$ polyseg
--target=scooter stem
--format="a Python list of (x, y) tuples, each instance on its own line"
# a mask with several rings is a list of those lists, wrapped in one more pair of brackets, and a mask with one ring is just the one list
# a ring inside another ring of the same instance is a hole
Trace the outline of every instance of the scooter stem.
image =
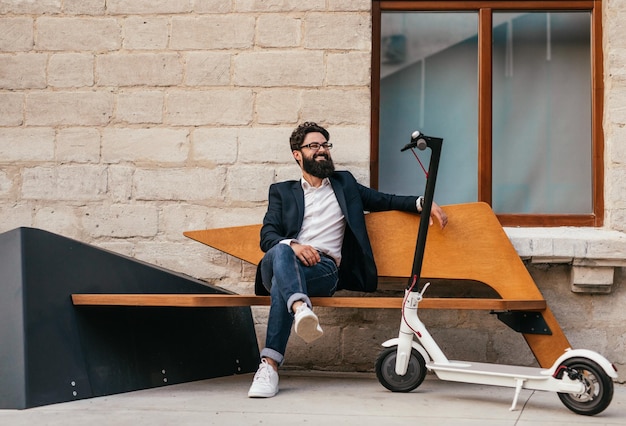
[[(421, 218), (419, 225), (411, 277), (418, 280), (421, 276), (421, 272), (429, 224), (430, 215), (434, 198), (435, 187), (442, 147), (443, 139), (439, 138), (422, 135), (421, 138), (425, 140), (426, 144), (431, 150), (431, 154), (424, 195), (424, 202), (420, 216)], [(407, 287), (411, 286), (410, 282)], [(416, 287), (414, 291), (418, 291)]]
[(427, 283), (421, 293), (406, 291), (405, 301), (403, 311), (401, 329), (401, 336), (404, 327), (408, 328), (412, 335), (414, 334), (432, 359), (435, 364), (447, 364), (450, 362), (432, 337), (423, 323), (418, 316), (418, 305), (422, 298), (423, 293), (429, 284)]

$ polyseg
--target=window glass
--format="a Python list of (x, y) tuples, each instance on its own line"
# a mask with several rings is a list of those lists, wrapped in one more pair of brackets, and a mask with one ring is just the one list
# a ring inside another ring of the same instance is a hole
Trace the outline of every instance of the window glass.
[[(419, 130), (428, 135), (444, 138), (443, 148), (435, 196), (440, 205), (476, 201), (478, 190), (477, 152), (478, 93), (478, 14), (473, 12), (383, 12), (381, 18), (379, 149), (379, 175), (378, 188), (385, 192), (400, 194), (414, 194), (424, 192), (425, 176), (412, 154), (399, 151), (409, 141), (412, 130)], [(427, 168), (428, 155), (419, 155)]]
[(497, 213), (526, 213), (539, 214), (560, 213), (579, 214), (592, 212), (592, 173), (590, 12), (537, 12), (525, 13), (493, 12), (493, 73), (492, 166), (493, 209)]

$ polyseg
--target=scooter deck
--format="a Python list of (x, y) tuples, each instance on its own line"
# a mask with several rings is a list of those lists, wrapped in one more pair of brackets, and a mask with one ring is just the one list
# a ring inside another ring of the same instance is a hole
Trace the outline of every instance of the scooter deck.
[(515, 410), (521, 389), (528, 389), (567, 393), (583, 393), (585, 388), (582, 382), (563, 379), (553, 379), (549, 369), (528, 367), (458, 361), (451, 361), (446, 364), (439, 364), (430, 362), (426, 363), (426, 367), (434, 372), (441, 380), (506, 387), (515, 389), (513, 400), (510, 410)]
[(547, 379), (551, 377), (548, 369), (532, 367), (518, 366), (497, 364), (460, 361), (450, 361), (450, 364), (426, 363), (426, 367), (434, 372), (441, 378), (440, 373), (458, 373), (465, 376), (469, 374), (477, 374), (488, 377), (493, 376), (498, 376), (504, 378), (514, 379), (537, 380)]

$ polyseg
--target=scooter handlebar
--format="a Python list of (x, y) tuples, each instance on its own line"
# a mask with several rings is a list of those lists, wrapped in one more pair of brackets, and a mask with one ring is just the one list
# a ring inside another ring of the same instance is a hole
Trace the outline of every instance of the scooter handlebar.
[(425, 150), (427, 146), (427, 141), (425, 140), (429, 137), (422, 134), (417, 130), (411, 134), (411, 142), (405, 145), (401, 150), (401, 152), (414, 148), (418, 148), (420, 150)]

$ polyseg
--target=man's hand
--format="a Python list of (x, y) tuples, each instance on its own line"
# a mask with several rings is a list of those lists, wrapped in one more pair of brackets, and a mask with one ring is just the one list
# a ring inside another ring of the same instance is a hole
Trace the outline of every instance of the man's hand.
[(319, 252), (313, 247), (309, 245), (303, 245), (296, 242), (291, 242), (290, 246), (294, 251), (298, 259), (306, 266), (313, 266), (320, 262), (321, 258)]
[(432, 225), (433, 223), (433, 218), (437, 219), (440, 225), (441, 229), (445, 228), (448, 222), (448, 218), (445, 212), (433, 201), (431, 210), (431, 214), (429, 220), (429, 224)]

